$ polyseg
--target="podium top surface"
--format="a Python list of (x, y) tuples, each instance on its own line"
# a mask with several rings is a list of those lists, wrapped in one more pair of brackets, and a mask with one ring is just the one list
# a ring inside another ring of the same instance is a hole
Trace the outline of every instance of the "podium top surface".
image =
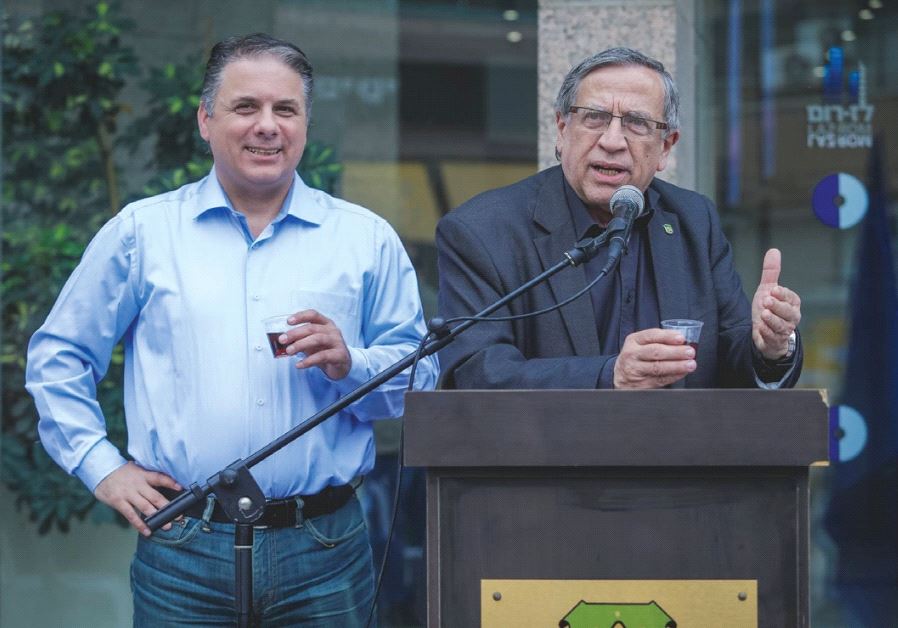
[(408, 393), (404, 418), (405, 465), (425, 467), (563, 467), (767, 466), (771, 467), (806, 466), (828, 460), (829, 444), (828, 408), (822, 390), (754, 390), (746, 389), (637, 391), (579, 390), (436, 391)]

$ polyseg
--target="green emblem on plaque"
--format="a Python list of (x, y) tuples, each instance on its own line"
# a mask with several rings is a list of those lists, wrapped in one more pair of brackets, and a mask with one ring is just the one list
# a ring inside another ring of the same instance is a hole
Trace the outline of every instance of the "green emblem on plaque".
[(593, 603), (581, 601), (559, 622), (559, 628), (676, 628), (676, 621), (672, 618), (654, 601), (647, 603)]

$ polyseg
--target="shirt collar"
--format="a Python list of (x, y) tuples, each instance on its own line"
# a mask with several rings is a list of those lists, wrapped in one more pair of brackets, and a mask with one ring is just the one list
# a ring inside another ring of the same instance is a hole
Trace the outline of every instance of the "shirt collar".
[[(588, 237), (595, 237), (603, 232), (604, 228), (594, 221), (583, 202), (570, 185), (567, 180), (563, 178), (564, 193), (578, 240)], [(654, 211), (654, 207), (658, 197), (657, 192), (650, 187), (645, 195), (647, 208), (635, 222), (634, 226), (638, 228), (647, 223)]]
[[(325, 219), (326, 207), (322, 205), (320, 194), (305, 184), (298, 174), (294, 173), (294, 181), (274, 222), (278, 222), (287, 216), (313, 224), (319, 224)], [(232, 212), (236, 212), (219, 181), (213, 166), (206, 178), (200, 182), (196, 205), (194, 209), (194, 218), (198, 219), (202, 216), (214, 210), (227, 209)]]
[(654, 213), (655, 209), (661, 207), (661, 198), (659, 193), (655, 188), (650, 185), (645, 192), (645, 197), (648, 209), (645, 213), (646, 216), (650, 216)]

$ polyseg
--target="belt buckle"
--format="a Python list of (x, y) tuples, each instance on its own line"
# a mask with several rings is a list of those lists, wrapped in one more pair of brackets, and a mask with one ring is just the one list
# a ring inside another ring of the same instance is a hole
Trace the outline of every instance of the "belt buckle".
[[(261, 524), (257, 527), (264, 528), (282, 528), (295, 527), (297, 522), (297, 506), (296, 501), (289, 499), (272, 500), (267, 502), (260, 521), (268, 521), (268, 524)], [(292, 523), (290, 520), (291, 514), (293, 518)]]

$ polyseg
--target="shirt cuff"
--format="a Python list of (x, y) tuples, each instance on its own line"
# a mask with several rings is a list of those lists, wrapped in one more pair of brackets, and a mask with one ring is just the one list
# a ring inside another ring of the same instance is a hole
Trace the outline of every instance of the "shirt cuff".
[(104, 439), (97, 442), (88, 452), (80, 464), (74, 471), (75, 476), (79, 478), (93, 494), (99, 483), (115, 470), (127, 463), (127, 461), (110, 441)]
[(355, 347), (347, 347), (351, 361), (351, 365), (350, 370), (346, 376), (339, 380), (332, 380), (325, 375), (325, 378), (332, 382), (340, 393), (343, 394), (350, 392), (366, 381), (371, 378), (367, 357), (364, 351)]
[(605, 362), (600, 372), (597, 384), (597, 389), (613, 389), (614, 385), (613, 381), (614, 375), (614, 370), (616, 363), (617, 356), (614, 356)]
[(757, 386), (762, 389), (775, 390), (781, 388), (783, 384), (791, 375), (795, 368), (796, 364), (797, 350), (786, 360), (776, 361), (772, 362), (764, 358), (752, 343), (753, 365), (754, 377)]

